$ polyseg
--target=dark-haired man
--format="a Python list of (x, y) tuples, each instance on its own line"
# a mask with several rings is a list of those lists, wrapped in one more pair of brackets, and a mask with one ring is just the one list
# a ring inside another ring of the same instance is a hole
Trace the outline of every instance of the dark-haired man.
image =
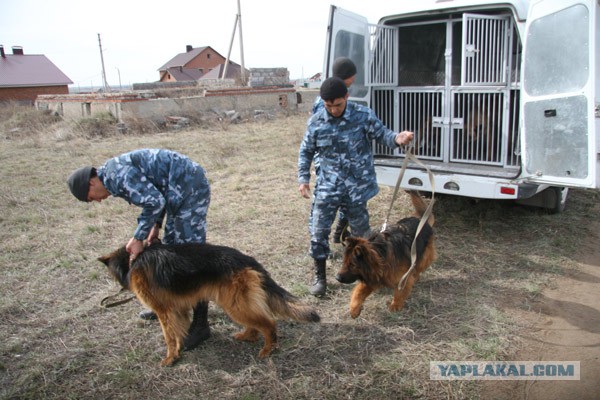
[(320, 91), (320, 95), (324, 102), (324, 108), (316, 113), (309, 119), (304, 137), (300, 147), (298, 165), (298, 175), (299, 191), (303, 197), (310, 198), (310, 167), (312, 162), (319, 165), (317, 174), (309, 225), (311, 239), (310, 246), (310, 254), (314, 261), (315, 276), (310, 288), (311, 295), (322, 296), (326, 291), (326, 260), (329, 254), (329, 236), (336, 213), (340, 207), (344, 207), (353, 236), (364, 236), (370, 229), (367, 201), (376, 195), (379, 190), (376, 178), (371, 145), (372, 140), (392, 148), (406, 144), (411, 141), (414, 135), (408, 131), (396, 133), (385, 127), (370, 108), (347, 101), (348, 90), (343, 80), (337, 77), (330, 77), (323, 82)]
[[(110, 196), (123, 198), (131, 204), (142, 207), (142, 211), (137, 220), (137, 227), (126, 247), (132, 260), (142, 252), (145, 244), (157, 240), (165, 215), (166, 219), (162, 241), (166, 244), (193, 243), (204, 243), (206, 239), (206, 220), (210, 199), (210, 187), (203, 168), (187, 157), (173, 151), (162, 149), (140, 149), (123, 154), (106, 161), (104, 165), (97, 168), (86, 166), (73, 171), (67, 180), (71, 193), (78, 199), (85, 202), (102, 201)], [(184, 343), (184, 349), (192, 349), (211, 335), (207, 317), (208, 302), (200, 302), (194, 307), (193, 320)], [(148, 310), (139, 314), (142, 319), (156, 319), (155, 314)]]
[[(349, 89), (356, 79), (357, 70), (356, 66), (352, 60), (346, 57), (340, 57), (335, 59), (332, 68), (332, 76), (337, 77), (343, 80), (347, 88)], [(333, 243), (343, 243), (344, 239), (348, 234), (349, 223), (342, 206), (338, 211), (338, 217), (336, 227), (333, 236)], [(324, 104), (323, 99), (318, 95), (312, 107), (313, 114), (324, 108)], [(314, 165), (317, 170), (319, 165)]]

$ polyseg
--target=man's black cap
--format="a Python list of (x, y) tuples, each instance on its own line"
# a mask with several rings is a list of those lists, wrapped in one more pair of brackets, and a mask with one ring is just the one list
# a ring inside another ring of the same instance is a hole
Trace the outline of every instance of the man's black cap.
[(67, 183), (71, 192), (78, 200), (88, 202), (89, 184), (94, 168), (89, 166), (88, 166), (77, 169), (67, 178)]

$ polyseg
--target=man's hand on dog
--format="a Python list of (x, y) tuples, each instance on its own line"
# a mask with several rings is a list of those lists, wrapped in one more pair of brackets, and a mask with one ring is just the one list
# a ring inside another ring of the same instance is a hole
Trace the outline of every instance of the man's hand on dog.
[(130, 254), (130, 264), (143, 250), (144, 246), (143, 241), (137, 239), (133, 237), (132, 237), (127, 244), (126, 247), (127, 252)]

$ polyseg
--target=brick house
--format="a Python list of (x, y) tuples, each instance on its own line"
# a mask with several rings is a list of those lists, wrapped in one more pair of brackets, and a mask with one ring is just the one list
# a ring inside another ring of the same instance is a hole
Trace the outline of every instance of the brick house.
[[(220, 78), (220, 74), (227, 59), (209, 46), (194, 48), (187, 44), (185, 53), (178, 54), (165, 64), (159, 68), (160, 82), (175, 82), (199, 80), (205, 76), (212, 78)], [(239, 77), (241, 68), (238, 64), (229, 61), (229, 65), (226, 78), (231, 78), (235, 79)]]
[(13, 101), (25, 104), (33, 104), (37, 96), (43, 94), (68, 94), (69, 90), (68, 85), (74, 83), (44, 55), (25, 55), (21, 46), (12, 46), (12, 54), (7, 54), (3, 46), (0, 44), (0, 102), (6, 102)]

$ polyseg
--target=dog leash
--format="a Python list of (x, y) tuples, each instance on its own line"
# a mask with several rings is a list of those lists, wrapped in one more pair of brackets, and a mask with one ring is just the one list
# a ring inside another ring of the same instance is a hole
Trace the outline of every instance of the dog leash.
[(411, 161), (423, 167), (427, 171), (431, 186), (431, 199), (426, 209), (419, 222), (411, 247), (411, 266), (407, 272), (402, 277), (399, 283), (400, 290), (403, 290), (409, 275), (413, 272), (416, 266), (417, 256), (417, 248), (416, 244), (417, 238), (420, 232), (432, 213), (432, 209), (435, 201), (435, 184), (434, 177), (429, 168), (424, 164), (413, 154), (411, 145), (405, 152), (405, 156), (401, 170), (396, 184), (391, 202), (381, 230), (381, 233), (386, 229), (391, 211), (396, 198), (405, 172), (409, 161)]
[(112, 295), (107, 296), (102, 299), (100, 303), (100, 305), (104, 308), (109, 308), (124, 304), (132, 300), (136, 297), (135, 295), (131, 295), (130, 297), (120, 300), (115, 301), (111, 303), (107, 303), (111, 300), (117, 297), (128, 290), (123, 288), (120, 291)]

